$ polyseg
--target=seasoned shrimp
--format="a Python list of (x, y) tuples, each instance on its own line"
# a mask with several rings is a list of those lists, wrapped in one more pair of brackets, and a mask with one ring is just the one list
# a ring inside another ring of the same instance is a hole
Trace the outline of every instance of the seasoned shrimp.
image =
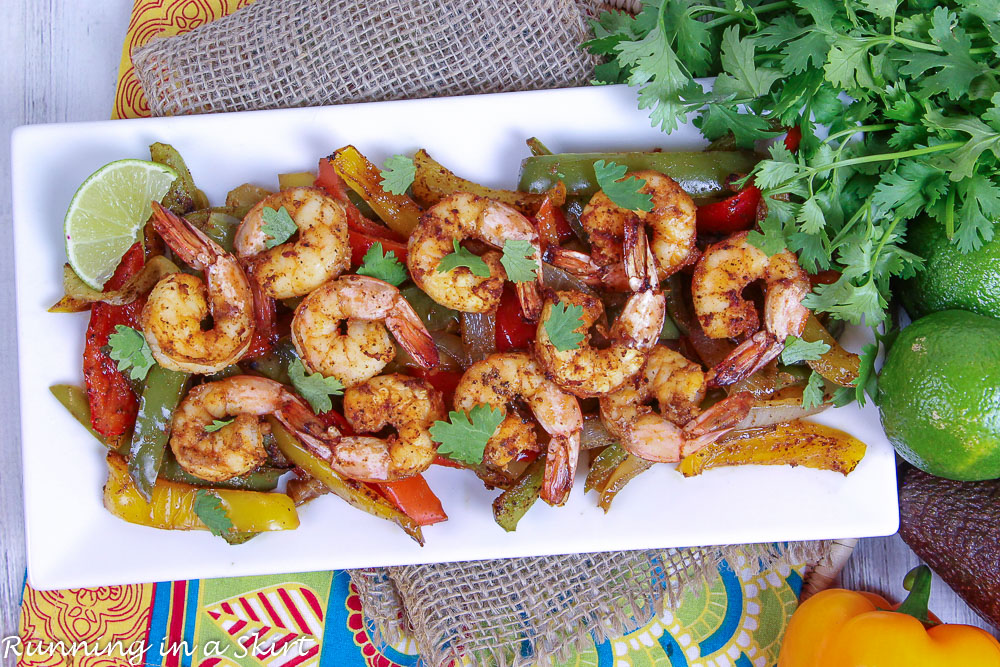
[(346, 390), (344, 396), (344, 415), (351, 427), (361, 433), (377, 433), (389, 425), (396, 430), (396, 434), (385, 438), (361, 435), (341, 437), (328, 459), (332, 468), (347, 477), (363, 481), (380, 482), (395, 481), (419, 474), (430, 466), (436, 455), (437, 443), (432, 440), (428, 429), (437, 420), (442, 420), (446, 416), (442, 394), (425, 381), (398, 374), (390, 374), (369, 379)]
[[(283, 299), (306, 295), (328, 280), (338, 276), (349, 268), (350, 260), (347, 220), (344, 205), (314, 187), (296, 187), (270, 195), (254, 206), (243, 219), (234, 237), (234, 249), (260, 284), (262, 292), (269, 297)], [(271, 248), (265, 246), (269, 237), (264, 230), (264, 208), (286, 210), (298, 228), (296, 238)]]
[[(717, 386), (725, 386), (751, 374), (780, 354), (787, 336), (801, 334), (810, 313), (801, 301), (810, 290), (810, 282), (793, 253), (785, 250), (770, 257), (747, 242), (747, 232), (740, 232), (707, 248), (695, 269), (691, 285), (694, 309), (705, 334), (712, 338), (734, 338), (753, 333), (715, 368), (711, 383)], [(760, 323), (755, 305), (741, 297), (747, 284), (760, 279), (765, 280), (764, 329), (759, 331)]]
[[(535, 354), (546, 375), (564, 390), (582, 398), (601, 396), (616, 390), (641, 370), (649, 349), (656, 343), (662, 330), (665, 314), (665, 300), (662, 293), (648, 290), (630, 295), (624, 309), (611, 327), (609, 335), (610, 345), (602, 349), (590, 346), (589, 330), (603, 313), (603, 305), (598, 297), (575, 291), (550, 292), (546, 298), (535, 341)], [(546, 326), (555, 303), (561, 302), (568, 306), (577, 305), (583, 308), (582, 321), (575, 331), (584, 335), (584, 339), (575, 349), (560, 351), (552, 343)]]
[[(502, 248), (507, 239), (528, 241), (533, 249), (532, 260), (538, 265), (537, 276), (541, 281), (541, 258), (537, 231), (530, 221), (509, 205), (467, 193), (455, 193), (444, 198), (425, 212), (409, 239), (407, 262), (413, 281), (437, 303), (462, 312), (487, 312), (497, 308), (507, 274), (500, 261), (501, 252), (488, 251), (481, 257), (491, 271), (488, 277), (475, 276), (469, 268), (458, 267), (446, 272), (438, 272), (441, 259), (454, 252), (454, 242), (474, 238), (496, 248)], [(537, 319), (541, 306), (538, 282), (523, 282), (516, 285), (523, 311), (530, 320)]]
[[(224, 481), (248, 472), (262, 464), (267, 457), (262, 438), (262, 416), (273, 414), (298, 437), (311, 442), (325, 441), (330, 448), (340, 435), (336, 430), (325, 427), (298, 398), (282, 384), (262, 377), (240, 375), (199, 385), (188, 393), (174, 412), (171, 430), (170, 446), (179, 464), (192, 475), (213, 482)], [(206, 430), (214, 420), (233, 420), (214, 433)]]
[(691, 198), (673, 179), (657, 171), (643, 170), (628, 174), (646, 181), (640, 192), (652, 195), (652, 207), (650, 211), (632, 211), (619, 207), (602, 190), (596, 193), (584, 209), (579, 221), (587, 232), (591, 246), (590, 264), (581, 253), (556, 249), (549, 253), (550, 261), (561, 268), (591, 280), (597, 275), (605, 285), (613, 289), (639, 291), (641, 282), (632, 267), (642, 267), (645, 262), (645, 243), (630, 243), (628, 238), (630, 226), (643, 232), (648, 238), (648, 245), (654, 259), (659, 282), (663, 280), (696, 259), (696, 208)]
[(299, 356), (310, 371), (337, 378), (346, 386), (355, 385), (378, 374), (395, 355), (395, 348), (386, 328), (422, 367), (431, 368), (438, 364), (438, 353), (433, 339), (416, 313), (396, 287), (379, 279), (358, 275), (348, 275), (327, 282), (307, 296), (296, 308), (291, 326), (291, 339)]
[[(706, 380), (704, 370), (677, 352), (658, 344), (653, 349), (643, 371), (619, 390), (600, 398), (601, 419), (610, 432), (619, 438), (623, 446), (633, 455), (653, 462), (675, 462), (721, 437), (744, 419), (752, 405), (752, 395), (741, 392), (725, 398), (702, 413), (698, 407), (705, 394)], [(652, 399), (659, 403), (660, 415), (646, 403)]]
[(523, 399), (540, 425), (551, 437), (548, 447), (541, 496), (549, 504), (560, 505), (566, 501), (572, 486), (577, 465), (580, 445), (580, 432), (583, 424), (582, 415), (577, 399), (562, 390), (546, 378), (534, 360), (525, 352), (496, 353), (473, 365), (465, 372), (455, 392), (455, 409), (468, 410), (478, 404), (486, 404), (505, 411), (505, 420), (491, 438), (487, 447), (498, 446), (497, 440), (507, 437), (510, 431), (521, 432), (531, 426), (522, 424), (509, 408), (514, 400)]
[[(155, 359), (161, 366), (173, 370), (202, 374), (214, 373), (238, 361), (249, 348), (254, 330), (253, 299), (250, 282), (237, 260), (192, 225), (154, 202), (153, 207), (153, 223), (156, 230), (181, 260), (204, 273), (206, 279), (184, 273), (170, 274), (161, 279), (151, 291), (140, 317), (141, 328)], [(210, 314), (213, 327), (206, 329), (201, 325)]]

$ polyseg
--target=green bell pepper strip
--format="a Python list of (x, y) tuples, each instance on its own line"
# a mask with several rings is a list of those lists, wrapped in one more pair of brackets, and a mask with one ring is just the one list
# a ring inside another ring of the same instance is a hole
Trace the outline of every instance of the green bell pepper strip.
[(174, 412), (184, 395), (190, 374), (166, 369), (155, 364), (147, 374), (145, 387), (142, 394), (129, 454), (128, 469), (131, 478), (140, 494), (149, 502), (163, 459), (169, 437), (171, 420)]
[(207, 199), (204, 194), (196, 188), (191, 173), (179, 152), (171, 145), (157, 142), (150, 145), (149, 149), (152, 161), (172, 167), (178, 175), (161, 202), (163, 206), (178, 215), (184, 215), (194, 210), (208, 207)]
[(607, 479), (604, 486), (600, 490), (599, 506), (607, 513), (614, 498), (630, 481), (653, 466), (653, 463), (628, 453), (625, 459), (614, 469)]
[(422, 290), (414, 285), (400, 289), (401, 294), (413, 308), (429, 331), (441, 331), (458, 329), (460, 321), (459, 312), (436, 303)]
[(493, 512), (496, 523), (508, 532), (515, 531), (518, 523), (528, 510), (538, 500), (543, 483), (545, 464), (545, 456), (540, 456), (531, 463), (513, 485), (496, 498), (493, 503)]
[(594, 490), (602, 491), (608, 480), (620, 464), (624, 462), (628, 454), (618, 442), (605, 448), (593, 459), (585, 481), (585, 493)]
[(518, 190), (534, 193), (547, 192), (559, 179), (565, 183), (569, 195), (591, 196), (599, 190), (593, 166), (595, 162), (600, 160), (626, 166), (629, 171), (651, 169), (668, 175), (693, 197), (701, 199), (724, 194), (726, 179), (733, 174), (745, 174), (751, 171), (758, 160), (751, 154), (739, 151), (687, 152), (570, 153), (531, 156), (522, 161)]
[(234, 239), (241, 220), (233, 215), (234, 210), (227, 207), (219, 207), (210, 209), (200, 209), (189, 214), (184, 217), (228, 252), (232, 253), (234, 249)]
[(240, 362), (240, 366), (246, 371), (255, 373), (267, 378), (283, 384), (291, 384), (288, 374), (288, 366), (296, 357), (295, 349), (289, 337), (285, 337), (280, 340), (266, 353), (258, 357)]
[(84, 426), (91, 435), (103, 445), (108, 446), (108, 443), (104, 437), (92, 428), (91, 413), (88, 399), (85, 390), (79, 386), (58, 384), (50, 387), (50, 391), (53, 395), (80, 424)]
[(161, 465), (158, 477), (169, 481), (184, 483), (199, 487), (235, 489), (263, 492), (273, 491), (277, 487), (280, 477), (290, 471), (280, 468), (266, 467), (220, 482), (210, 482), (192, 475), (182, 468), (173, 456), (168, 453)]

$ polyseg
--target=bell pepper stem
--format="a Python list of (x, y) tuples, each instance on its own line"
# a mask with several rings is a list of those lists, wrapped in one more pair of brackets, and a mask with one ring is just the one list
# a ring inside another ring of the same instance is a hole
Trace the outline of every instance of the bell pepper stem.
[(896, 610), (896, 612), (910, 615), (925, 624), (931, 624), (928, 611), (928, 607), (932, 578), (931, 569), (926, 565), (921, 565), (908, 572), (904, 579), (904, 588), (909, 591), (908, 596)]

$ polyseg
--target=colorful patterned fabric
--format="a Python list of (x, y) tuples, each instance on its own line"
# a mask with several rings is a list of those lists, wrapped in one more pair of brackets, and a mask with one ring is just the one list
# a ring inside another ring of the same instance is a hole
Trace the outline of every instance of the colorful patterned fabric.
[[(141, 664), (162, 667), (408, 667), (422, 665), (413, 642), (408, 637), (393, 645), (373, 643), (371, 623), (364, 617), (359, 599), (345, 570), (288, 575), (169, 582), (65, 591), (39, 592), (26, 587), (22, 609), (18, 667), (122, 667)], [(561, 667), (769, 667), (776, 662), (780, 641), (801, 589), (801, 567), (755, 574), (743, 563), (723, 564), (715, 582), (685, 596), (676, 607), (621, 638), (591, 643), (557, 665)]]

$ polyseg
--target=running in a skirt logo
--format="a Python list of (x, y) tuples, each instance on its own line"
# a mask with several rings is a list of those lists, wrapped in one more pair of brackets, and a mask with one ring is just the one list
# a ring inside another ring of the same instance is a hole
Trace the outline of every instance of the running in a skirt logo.
[(229, 658), (237, 660), (251, 656), (263, 661), (278, 657), (300, 657), (306, 655), (317, 643), (304, 636), (277, 646), (275, 641), (254, 640), (246, 645), (234, 646), (227, 642), (209, 641), (200, 647), (194, 646), (185, 641), (167, 643), (166, 639), (158, 645), (150, 645), (141, 640), (129, 644), (119, 641), (106, 643), (94, 642), (43, 642), (39, 640), (22, 641), (19, 636), (0, 638), (0, 653), (5, 661), (10, 657), (42, 658), (55, 656), (79, 658), (88, 657), (122, 657), (134, 666), (151, 662), (150, 656), (169, 657), (192, 657), (197, 651), (204, 658)]

